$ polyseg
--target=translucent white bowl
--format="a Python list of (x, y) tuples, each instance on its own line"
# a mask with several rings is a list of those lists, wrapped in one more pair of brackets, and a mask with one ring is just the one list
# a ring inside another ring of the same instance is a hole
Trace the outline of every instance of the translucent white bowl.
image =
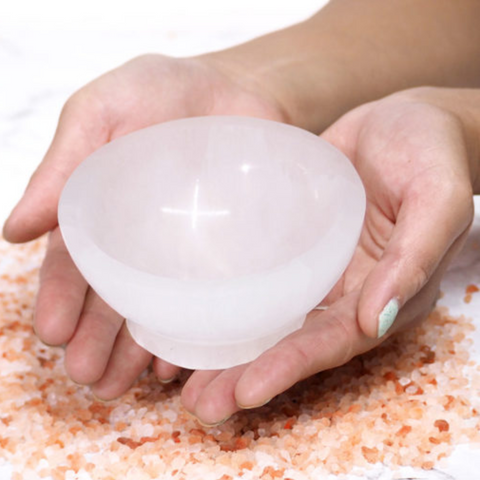
[(114, 140), (89, 156), (74, 172), (64, 188), (59, 205), (59, 222), (66, 245), (75, 263), (94, 290), (114, 309), (126, 318), (130, 334), (142, 346), (159, 357), (179, 366), (195, 369), (220, 369), (250, 361), (303, 324), (306, 314), (320, 302), (340, 277), (350, 260), (358, 240), (365, 212), (365, 193), (358, 175), (348, 159), (332, 146), (311, 133), (279, 123), (246, 117), (214, 116), (178, 120), (153, 126)]

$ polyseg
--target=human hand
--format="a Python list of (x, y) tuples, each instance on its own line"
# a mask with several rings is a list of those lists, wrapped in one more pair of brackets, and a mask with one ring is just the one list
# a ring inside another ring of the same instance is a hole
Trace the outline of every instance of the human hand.
[(480, 109), (479, 92), (438, 89), (419, 89), (400, 93), (360, 107), (347, 114), (325, 132), (322, 136), (343, 151), (352, 161), (364, 182), (367, 195), (367, 208), (363, 230), (353, 258), (345, 273), (322, 304), (330, 306), (326, 311), (314, 311), (309, 314), (303, 327), (289, 336), (251, 363), (222, 371), (198, 371), (193, 373), (183, 389), (182, 398), (185, 407), (205, 424), (217, 424), (241, 408), (250, 408), (261, 405), (299, 381), (320, 371), (335, 367), (376, 346), (393, 333), (425, 318), (435, 302), (440, 282), (448, 264), (463, 245), (473, 217), (472, 188), (478, 189), (478, 141)]
[[(137, 58), (99, 78), (73, 95), (63, 109), (55, 136), (44, 159), (32, 177), (24, 195), (5, 225), (4, 234), (6, 239), (15, 242), (25, 242), (53, 229), (42, 270), (36, 309), (35, 328), (43, 342), (54, 345), (66, 344), (66, 369), (73, 380), (79, 383), (93, 385), (94, 392), (103, 398), (112, 398), (124, 392), (150, 361), (151, 355), (134, 343), (125, 327), (123, 319), (106, 305), (85, 282), (69, 256), (57, 227), (57, 210), (59, 195), (67, 179), (76, 166), (93, 151), (115, 138), (150, 125), (181, 117), (215, 114), (247, 115), (285, 121), (283, 111), (274, 97), (251, 78), (234, 77), (206, 57), (195, 59), (173, 59), (157, 55), (148, 55)], [(168, 379), (175, 373), (176, 368), (156, 358), (153, 364), (159, 378)]]

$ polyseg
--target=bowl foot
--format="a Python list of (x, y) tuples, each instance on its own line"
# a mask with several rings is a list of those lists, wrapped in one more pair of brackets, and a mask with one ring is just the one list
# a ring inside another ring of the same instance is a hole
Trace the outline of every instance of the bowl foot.
[(172, 364), (188, 369), (201, 370), (224, 369), (252, 361), (287, 335), (300, 328), (304, 323), (305, 315), (290, 322), (282, 328), (264, 337), (242, 341), (218, 344), (196, 343), (169, 338), (144, 327), (133, 321), (127, 319), (127, 327), (134, 340), (141, 346), (156, 356)]

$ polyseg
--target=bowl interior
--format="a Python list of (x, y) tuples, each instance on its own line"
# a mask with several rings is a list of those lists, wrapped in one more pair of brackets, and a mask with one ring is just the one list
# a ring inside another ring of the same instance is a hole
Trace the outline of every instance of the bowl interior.
[(186, 280), (217, 280), (255, 273), (282, 265), (311, 248), (333, 225), (345, 217), (343, 197), (348, 194), (353, 169), (335, 149), (315, 136), (301, 130), (272, 122), (236, 117), (202, 117), (172, 122), (152, 127), (115, 140), (90, 156), (75, 174), (77, 204), (81, 206), (78, 220), (87, 233), (106, 254), (133, 268), (164, 277)]

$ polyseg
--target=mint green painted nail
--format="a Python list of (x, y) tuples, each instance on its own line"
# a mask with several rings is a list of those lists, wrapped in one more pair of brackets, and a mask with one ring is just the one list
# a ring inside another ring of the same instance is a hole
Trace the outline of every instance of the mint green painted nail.
[(377, 338), (383, 337), (390, 328), (394, 322), (399, 311), (399, 307), (398, 300), (394, 298), (389, 301), (379, 315), (378, 332)]

